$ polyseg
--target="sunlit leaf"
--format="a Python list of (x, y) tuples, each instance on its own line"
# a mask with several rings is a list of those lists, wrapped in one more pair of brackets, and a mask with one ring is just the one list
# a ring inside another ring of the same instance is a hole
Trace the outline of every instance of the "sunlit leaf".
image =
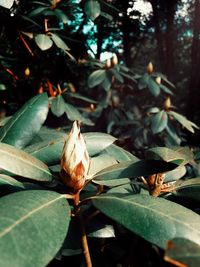
[(91, 20), (95, 20), (101, 13), (101, 8), (99, 2), (95, 0), (88, 0), (85, 2), (84, 9), (84, 10), (86, 14)]
[(12, 6), (14, 2), (14, 0), (0, 0), (0, 6), (4, 7), (5, 8), (10, 9)]
[(156, 114), (151, 116), (151, 128), (154, 134), (160, 133), (161, 132), (166, 128), (168, 120), (168, 116), (166, 112), (163, 110), (159, 111), (161, 112), (156, 113)]
[(104, 70), (97, 70), (93, 72), (92, 72), (89, 77), (88, 80), (88, 85), (91, 89), (92, 88), (102, 83), (106, 77), (106, 71)]

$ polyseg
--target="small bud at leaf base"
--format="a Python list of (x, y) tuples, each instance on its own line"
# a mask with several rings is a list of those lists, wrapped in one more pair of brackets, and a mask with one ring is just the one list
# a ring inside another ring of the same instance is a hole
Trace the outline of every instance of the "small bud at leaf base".
[(116, 54), (114, 54), (112, 58), (112, 66), (114, 66), (118, 64), (118, 58)]
[(64, 145), (61, 161), (61, 178), (65, 185), (66, 185), (71, 188), (72, 192), (75, 193), (82, 189), (85, 183), (85, 180), (87, 176), (89, 170), (90, 162), (89, 156), (84, 139), (80, 132), (80, 125), (78, 121), (75, 121), (67, 139)]
[(148, 74), (152, 74), (153, 72), (153, 66), (152, 62), (149, 62), (148, 66), (147, 64), (147, 70)]
[(111, 59), (110, 58), (106, 60), (105, 68), (107, 69), (111, 68)]
[(27, 67), (24, 72), (25, 76), (29, 77), (28, 76), (30, 75), (30, 71), (29, 67)]
[(158, 85), (162, 84), (161, 83), (161, 77), (156, 77), (156, 79), (155, 80)]
[(165, 101), (163, 105), (165, 111), (166, 109), (166, 111), (169, 110), (171, 107), (171, 100), (169, 96)]

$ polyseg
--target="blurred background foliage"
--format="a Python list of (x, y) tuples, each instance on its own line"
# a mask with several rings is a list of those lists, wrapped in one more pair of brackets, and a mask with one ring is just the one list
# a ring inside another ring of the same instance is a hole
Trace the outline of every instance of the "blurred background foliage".
[(39, 93), (47, 92), (50, 100), (51, 113), (47, 121), (50, 126), (61, 127), (76, 119), (81, 120), (86, 130), (108, 132), (118, 138), (118, 143), (135, 154), (143, 154), (144, 149), (157, 145), (171, 146), (184, 144), (197, 145), (198, 134), (194, 135), (194, 130), (197, 126), (200, 118), (200, 111), (199, 107), (200, 97), (199, 91), (200, 83), (199, 67), (200, 63), (200, 0), (151, 0), (147, 1), (139, 0), (131, 1), (109, 0), (50, 0), (40, 1), (10, 0), (0, 2), (0, 115), (2, 124), (6, 117), (12, 115), (26, 100)]

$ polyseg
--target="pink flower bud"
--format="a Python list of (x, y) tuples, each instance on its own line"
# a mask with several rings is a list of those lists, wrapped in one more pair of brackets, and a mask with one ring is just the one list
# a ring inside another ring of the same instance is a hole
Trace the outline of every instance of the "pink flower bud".
[(85, 180), (87, 176), (89, 170), (90, 162), (89, 156), (84, 139), (80, 132), (80, 123), (77, 121), (75, 121), (67, 139), (64, 145), (61, 161), (61, 178), (64, 183), (65, 184), (69, 187), (71, 188), (74, 193), (80, 190), (81, 190), (85, 183)]

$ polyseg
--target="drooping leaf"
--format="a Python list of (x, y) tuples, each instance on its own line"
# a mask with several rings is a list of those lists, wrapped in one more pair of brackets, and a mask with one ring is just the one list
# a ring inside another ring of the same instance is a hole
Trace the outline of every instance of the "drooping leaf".
[(68, 51), (70, 50), (66, 43), (57, 35), (55, 34), (51, 34), (51, 38), (57, 47), (65, 51), (67, 50)]
[(194, 128), (199, 129), (199, 128), (196, 124), (192, 122), (182, 115), (174, 111), (170, 111), (169, 114), (174, 117), (175, 121), (176, 120), (184, 127), (189, 131), (193, 133), (194, 133)]
[(31, 99), (20, 109), (16, 112), (13, 116), (0, 130), (0, 141), (14, 146), (20, 148), (24, 147), (31, 141), (33, 137), (40, 129), (42, 125), (46, 119), (48, 112), (48, 98), (46, 94), (42, 94), (36, 96)]
[(104, 169), (98, 173), (93, 177), (96, 184), (97, 183), (104, 183), (104, 181), (123, 178), (135, 178), (141, 176), (151, 175), (157, 173), (163, 173), (174, 169), (179, 165), (177, 165), (173, 163), (155, 160), (142, 160), (138, 161), (138, 159), (135, 161), (131, 161), (119, 163), (112, 166)]
[(128, 229), (152, 243), (157, 245), (162, 248), (166, 248), (166, 242), (170, 239), (177, 237), (187, 238), (192, 241), (200, 245), (200, 230), (198, 226), (200, 225), (200, 216), (188, 209), (182, 206), (162, 198), (156, 198), (151, 196), (136, 194), (138, 195), (130, 195), (123, 198), (118, 198), (118, 197), (104, 194), (106, 195), (97, 196), (92, 199), (93, 205), (103, 213), (112, 219), (121, 224)]
[(66, 104), (62, 96), (63, 95), (58, 95), (58, 96), (52, 99), (51, 105), (51, 109), (52, 113), (58, 117), (62, 116), (64, 114), (65, 110), (65, 104)]
[(34, 38), (35, 41), (39, 48), (44, 51), (50, 49), (52, 47), (53, 43), (52, 39), (50, 38), (51, 37), (45, 34), (37, 34)]
[(34, 157), (25, 152), (7, 144), (1, 143), (0, 144), (0, 168), (20, 176), (33, 179), (39, 181), (51, 181), (53, 177), (52, 176), (48, 168), (45, 164)]
[(86, 14), (91, 20), (95, 20), (101, 13), (101, 8), (99, 2), (95, 0), (88, 0), (85, 2), (84, 9), (84, 10)]
[[(61, 138), (57, 138), (50, 140), (40, 142), (26, 148), (26, 152), (30, 153), (31, 154), (48, 165), (51, 165), (60, 163), (61, 154), (63, 149), (64, 143), (66, 137), (65, 135)], [(87, 149), (89, 153), (90, 157), (98, 154), (116, 140), (117, 139), (112, 136), (104, 133), (92, 132), (94, 133), (87, 133), (83, 134), (83, 136), (86, 142)]]
[(148, 82), (148, 87), (151, 93), (156, 97), (160, 94), (160, 88), (158, 84), (156, 83), (152, 77), (149, 77)]
[(61, 247), (67, 233), (70, 217), (70, 209), (64, 195), (61, 195), (55, 192), (43, 190), (28, 190), (11, 194), (1, 198), (0, 205), (0, 213), (1, 217), (0, 226), (0, 265), (6, 267), (14, 266), (17, 267), (40, 267), (45, 266), (50, 262)]
[(91, 89), (92, 88), (100, 84), (105, 80), (106, 76), (106, 70), (100, 70), (102, 69), (98, 70), (97, 70), (91, 73), (88, 79), (88, 85)]
[(5, 8), (10, 9), (12, 6), (14, 2), (14, 0), (0, 0), (0, 6), (4, 7)]
[(183, 238), (177, 238), (168, 241), (167, 247), (165, 253), (164, 260), (176, 266), (180, 267), (184, 267), (188, 266), (191, 267), (195, 267), (200, 266), (200, 245), (187, 239)]
[(168, 116), (166, 112), (163, 110), (159, 111), (161, 112), (156, 113), (156, 114), (151, 116), (151, 128), (153, 133), (156, 134), (161, 132), (166, 128), (168, 120)]

